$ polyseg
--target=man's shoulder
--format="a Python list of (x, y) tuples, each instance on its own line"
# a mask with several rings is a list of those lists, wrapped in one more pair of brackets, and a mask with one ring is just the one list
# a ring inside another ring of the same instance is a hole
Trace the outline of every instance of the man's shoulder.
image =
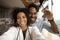
[(35, 27), (28, 26), (29, 29), (36, 29), (38, 27), (34, 26)]
[(38, 19), (35, 21), (39, 24), (40, 24), (45, 22), (41, 19)]

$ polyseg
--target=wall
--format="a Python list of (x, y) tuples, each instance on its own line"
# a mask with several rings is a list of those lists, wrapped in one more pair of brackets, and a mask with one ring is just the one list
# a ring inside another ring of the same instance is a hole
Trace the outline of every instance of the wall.
[(21, 0), (0, 0), (0, 5), (1, 5), (5, 7), (12, 8), (16, 7), (23, 8), (25, 7), (23, 3), (22, 4)]

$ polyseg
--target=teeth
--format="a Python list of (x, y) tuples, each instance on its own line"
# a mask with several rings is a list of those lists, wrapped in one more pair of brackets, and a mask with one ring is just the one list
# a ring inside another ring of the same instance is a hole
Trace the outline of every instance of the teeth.
[(30, 19), (34, 19), (36, 18), (32, 18)]

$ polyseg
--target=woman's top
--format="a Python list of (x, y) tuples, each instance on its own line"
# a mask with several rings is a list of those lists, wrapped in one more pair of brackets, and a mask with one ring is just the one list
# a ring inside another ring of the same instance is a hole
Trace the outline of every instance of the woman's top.
[(27, 29), (21, 32), (23, 32), (23, 36), (25, 40), (25, 38)]
[[(13, 27), (15, 26), (11, 27), (10, 26), (9, 30), (2, 35), (0, 36), (0, 40), (45, 40), (44, 36), (41, 34), (37, 27), (32, 27), (28, 26), (28, 28), (25, 34), (23, 34), (22, 29), (19, 27)], [(25, 35), (25, 38), (22, 36)]]

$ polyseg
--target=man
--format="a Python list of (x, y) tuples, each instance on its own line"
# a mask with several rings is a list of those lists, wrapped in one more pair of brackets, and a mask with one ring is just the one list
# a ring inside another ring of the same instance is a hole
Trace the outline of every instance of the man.
[(56, 23), (54, 21), (52, 13), (50, 11), (46, 10), (43, 11), (44, 13), (43, 17), (46, 17), (50, 23), (51, 24), (51, 28), (49, 24), (40, 19), (41, 20), (37, 20), (37, 16), (38, 8), (35, 4), (30, 4), (28, 7), (28, 9), (30, 13), (29, 12), (30, 21), (31, 25), (29, 26), (37, 26), (41, 32), (42, 28), (46, 28), (48, 31), (52, 32), (53, 30), (54, 33), (58, 33), (58, 31)]

